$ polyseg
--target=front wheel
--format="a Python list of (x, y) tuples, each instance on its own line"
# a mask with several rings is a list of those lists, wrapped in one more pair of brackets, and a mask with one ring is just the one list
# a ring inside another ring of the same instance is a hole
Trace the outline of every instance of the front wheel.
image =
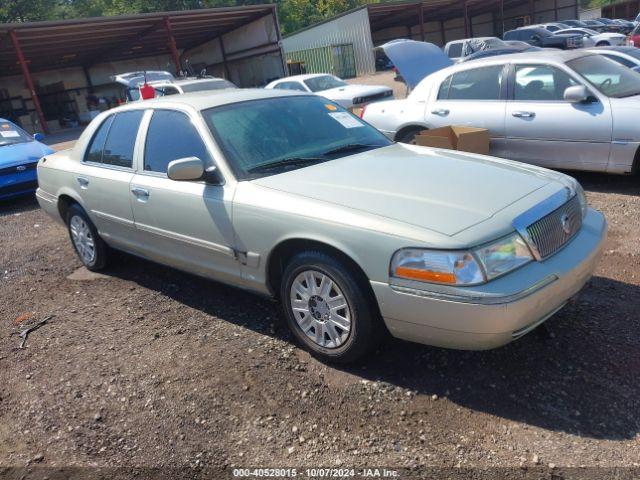
[(609, 42), (605, 41), (601, 41), (596, 44), (597, 47), (605, 46), (609, 46), (610, 45)]
[(67, 215), (67, 224), (71, 241), (78, 256), (86, 268), (92, 271), (96, 271), (105, 267), (107, 262), (108, 247), (100, 237), (95, 227), (84, 210), (78, 205), (72, 205), (69, 209)]
[(345, 363), (355, 361), (370, 351), (381, 337), (384, 327), (372, 302), (371, 296), (351, 269), (334, 257), (322, 252), (310, 251), (297, 254), (285, 269), (281, 286), (281, 300), (288, 326), (296, 338), (315, 355), (324, 360)]

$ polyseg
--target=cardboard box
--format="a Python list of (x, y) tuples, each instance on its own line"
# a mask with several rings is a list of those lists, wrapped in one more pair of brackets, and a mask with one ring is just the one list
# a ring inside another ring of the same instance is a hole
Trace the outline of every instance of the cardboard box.
[(456, 150), (487, 155), (489, 154), (490, 138), (488, 129), (460, 126), (448, 126), (434, 129), (421, 131), (415, 138), (414, 143), (417, 145)]

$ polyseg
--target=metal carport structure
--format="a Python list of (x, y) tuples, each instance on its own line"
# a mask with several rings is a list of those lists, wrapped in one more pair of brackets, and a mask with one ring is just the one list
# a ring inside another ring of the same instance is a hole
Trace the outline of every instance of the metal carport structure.
[(279, 74), (284, 71), (280, 32), (274, 3), (249, 6), (152, 13), (122, 16), (88, 18), (60, 21), (0, 24), (0, 88), (7, 77), (22, 75), (43, 129), (47, 131), (47, 124), (36, 89), (34, 73), (76, 68), (83, 70), (88, 89), (92, 87), (92, 70), (103, 64), (131, 64), (131, 60), (155, 57), (168, 57), (176, 72), (183, 70), (186, 62), (198, 63), (208, 69), (221, 69), (224, 76), (231, 77), (231, 64), (264, 55), (279, 55)]
[(288, 59), (294, 61), (323, 57), (318, 52), (338, 46), (352, 45), (357, 74), (373, 73), (375, 66), (373, 47), (394, 39), (406, 38), (431, 42), (440, 45), (452, 40), (477, 36), (501, 36), (503, 32), (523, 25), (546, 22), (578, 17), (578, 0), (422, 0), (413, 1), (372, 3), (344, 13), (286, 36), (282, 42)]

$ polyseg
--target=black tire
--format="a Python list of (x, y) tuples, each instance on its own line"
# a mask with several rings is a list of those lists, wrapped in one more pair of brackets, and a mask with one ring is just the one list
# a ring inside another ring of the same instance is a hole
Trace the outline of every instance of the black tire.
[[(108, 247), (99, 235), (94, 225), (82, 207), (77, 204), (72, 204), (67, 211), (66, 222), (68, 229), (70, 239), (75, 251), (85, 267), (89, 270), (94, 271), (98, 271), (102, 269), (107, 265), (108, 255)], [(74, 242), (71, 226), (74, 217), (79, 217), (88, 228), (94, 245), (94, 254), (91, 260), (85, 259)]]
[(610, 46), (610, 43), (606, 41), (601, 41), (596, 44), (596, 47), (605, 46)]
[[(347, 363), (354, 362), (373, 350), (384, 336), (386, 330), (375, 305), (371, 294), (361, 283), (358, 278), (350, 268), (329, 254), (319, 251), (307, 251), (298, 254), (289, 262), (284, 272), (280, 288), (280, 298), (287, 323), (295, 338), (308, 350), (315, 356), (325, 361), (340, 363)], [(351, 329), (343, 344), (333, 348), (326, 348), (316, 343), (307, 336), (297, 321), (291, 305), (290, 294), (293, 283), (301, 273), (310, 270), (328, 276), (342, 292), (351, 313)]]
[(402, 133), (402, 134), (398, 136), (397, 141), (398, 143), (412, 144), (415, 138), (423, 129), (417, 128), (410, 130)]

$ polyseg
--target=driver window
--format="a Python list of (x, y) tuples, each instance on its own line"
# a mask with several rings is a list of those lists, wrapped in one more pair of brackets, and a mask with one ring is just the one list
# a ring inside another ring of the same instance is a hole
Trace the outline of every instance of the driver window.
[(564, 91), (571, 86), (579, 84), (564, 72), (554, 67), (543, 65), (517, 65), (515, 75), (515, 88), (514, 99), (517, 101), (564, 101)]
[(170, 110), (156, 110), (153, 114), (148, 130), (146, 138), (144, 157), (144, 170), (153, 172), (166, 173), (168, 164), (174, 160), (194, 156), (200, 158), (206, 165), (211, 163), (209, 154), (203, 140), (188, 116), (181, 112)]

